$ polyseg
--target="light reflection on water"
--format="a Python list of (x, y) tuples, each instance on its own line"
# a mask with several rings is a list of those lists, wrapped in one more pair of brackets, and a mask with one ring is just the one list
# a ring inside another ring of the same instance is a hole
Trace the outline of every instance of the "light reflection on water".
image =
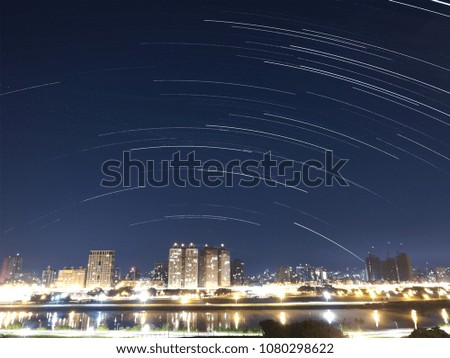
[[(0, 329), (19, 327), (33, 329), (48, 329), (53, 330), (64, 329), (87, 330), (136, 330), (178, 332), (224, 332), (261, 330), (258, 323), (269, 318), (283, 324), (302, 321), (306, 319), (312, 319), (323, 320), (326, 313), (333, 314), (332, 324), (346, 330), (374, 330), (374, 321), (377, 328), (383, 329), (406, 328), (414, 328), (415, 323), (411, 318), (411, 310), (380, 309), (375, 311), (367, 309), (337, 309), (330, 311), (317, 309), (313, 310), (245, 310), (179, 311), (149, 310), (137, 311), (90, 311), (86, 312), (66, 311), (30, 312), (4, 311), (0, 313)], [(416, 314), (422, 327), (431, 327), (449, 322), (446, 309), (434, 309), (432, 310), (417, 310)]]

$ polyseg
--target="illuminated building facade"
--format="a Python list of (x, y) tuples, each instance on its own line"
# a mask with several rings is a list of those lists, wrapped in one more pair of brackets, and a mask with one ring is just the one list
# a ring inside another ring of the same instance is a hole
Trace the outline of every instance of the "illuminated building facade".
[(199, 263), (199, 287), (212, 289), (220, 287), (230, 287), (230, 255), (229, 250), (225, 248), (223, 243), (219, 249), (205, 245), (200, 254)]
[(185, 249), (184, 264), (183, 287), (189, 289), (196, 289), (198, 286), (198, 248), (195, 248), (191, 242), (189, 247)]
[(199, 286), (203, 288), (218, 288), (218, 249), (205, 245), (200, 254), (199, 265), (200, 276), (199, 277)]
[(230, 253), (228, 249), (225, 248), (223, 244), (221, 244), (221, 246), (218, 250), (218, 283), (219, 287), (229, 287), (231, 283), (230, 257)]
[(195, 289), (198, 287), (198, 264), (199, 258), (198, 249), (191, 243), (188, 248), (183, 244), (179, 246), (176, 242), (169, 251), (168, 276), (168, 288), (176, 289), (180, 288)]
[(114, 279), (115, 257), (115, 250), (91, 250), (89, 255), (87, 271), (86, 282), (86, 288), (93, 288), (97, 287), (104, 288), (109, 288), (113, 285)]
[(58, 277), (55, 283), (56, 288), (84, 288), (86, 279), (86, 268), (81, 267), (79, 268), (73, 268), (75, 267), (67, 268), (66, 267), (63, 269), (58, 271)]

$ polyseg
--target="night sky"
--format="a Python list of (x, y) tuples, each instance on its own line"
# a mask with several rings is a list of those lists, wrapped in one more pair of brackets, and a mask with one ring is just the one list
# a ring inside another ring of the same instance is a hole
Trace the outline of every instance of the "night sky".
[[(450, 238), (450, 140), (450, 6), (442, 0), (312, 1), (235, 1), (122, 1), (50, 2), (1, 1), (1, 195), (0, 256), (22, 253), (25, 271), (40, 270), (45, 267), (86, 266), (90, 249), (116, 249), (116, 262), (124, 271), (134, 264), (143, 272), (150, 270), (154, 262), (167, 260), (168, 250), (174, 241), (199, 245), (224, 243), (233, 257), (245, 260), (248, 274), (304, 262), (337, 270), (365, 265), (356, 257), (364, 258), (369, 251), (385, 258), (389, 241), (392, 256), (398, 249), (409, 253), (414, 267), (449, 266)], [(273, 156), (301, 161), (324, 158), (324, 148), (332, 150), (336, 158), (350, 159), (340, 173), (351, 182), (349, 187), (268, 187), (262, 183), (255, 188), (181, 188), (174, 186), (128, 190), (100, 187), (102, 162), (122, 158), (122, 151), (133, 149), (133, 158), (160, 161), (178, 150), (184, 155), (195, 149), (198, 159), (217, 159), (225, 163), (232, 159), (262, 159), (262, 154), (271, 150)]]

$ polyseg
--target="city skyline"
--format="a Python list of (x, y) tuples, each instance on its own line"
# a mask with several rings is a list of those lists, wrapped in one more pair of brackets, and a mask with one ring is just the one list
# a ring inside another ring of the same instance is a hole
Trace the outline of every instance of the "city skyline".
[(121, 281), (151, 281), (158, 286), (163, 285), (170, 289), (215, 288), (257, 283), (254, 278), (259, 278), (260, 282), (297, 283), (306, 281), (329, 282), (346, 279), (367, 282), (410, 282), (426, 280), (428, 276), (435, 280), (450, 276), (450, 266), (429, 265), (420, 268), (412, 264), (408, 253), (397, 251), (393, 257), (387, 252), (385, 260), (369, 251), (362, 268), (355, 267), (335, 270), (323, 265), (312, 265), (308, 262), (300, 261), (269, 266), (262, 272), (248, 271), (245, 261), (240, 258), (232, 258), (229, 249), (222, 244), (216, 248), (205, 243), (201, 250), (192, 243), (188, 245), (175, 243), (170, 247), (167, 261), (160, 261), (152, 263), (153, 270), (132, 265), (126, 275), (121, 275), (121, 268), (115, 264), (115, 250), (90, 250), (87, 265), (56, 267), (51, 265), (32, 271), (23, 270), (23, 258), (19, 253), (3, 257), (0, 278), (3, 283), (40, 281), (43, 286), (48, 287), (54, 284), (61, 288), (75, 286), (91, 288), (102, 287), (112, 287)]
[[(429, 12), (390, 1), (349, 2), (307, 0), (279, 2), (239, 2), (217, 1), (207, 4), (179, 1), (168, 4), (162, 1), (140, 2), (70, 2), (69, 6), (59, 2), (2, 1), (2, 18), (0, 110), (1, 121), (0, 222), (0, 257), (21, 253), (25, 270), (86, 266), (86, 253), (93, 248), (111, 248), (117, 251), (116, 265), (127, 271), (129, 266), (150, 270), (155, 262), (166, 261), (166, 250), (173, 242), (225, 244), (234, 257), (244, 260), (247, 273), (257, 273), (302, 261), (334, 270), (363, 267), (368, 252), (384, 258), (390, 244), (391, 256), (406, 251), (415, 267), (448, 267), (450, 246), (449, 88), (447, 6), (431, 3)], [(184, 178), (208, 178), (210, 183), (222, 175), (232, 186), (181, 185)], [(179, 170), (163, 166), (174, 158), (185, 160), (191, 155), (203, 166)], [(175, 175), (167, 186), (147, 185), (141, 188), (140, 178), (158, 178), (166, 172)], [(122, 175), (114, 188), (104, 183), (129, 168), (131, 176)], [(347, 182), (347, 187), (330, 173), (336, 168)], [(218, 167), (209, 172), (204, 163)], [(254, 181), (250, 188), (239, 181)], [(273, 160), (277, 164), (266, 170)]]
[[(360, 268), (366, 271), (367, 264), (366, 257), (374, 256), (378, 258), (385, 257), (394, 257), (399, 254), (405, 254), (403, 244), (399, 243), (398, 248), (394, 251), (390, 253), (390, 249), (392, 249), (391, 242), (387, 242), (386, 247), (375, 251), (373, 245), (364, 256), (364, 262), (354, 265), (330, 266), (323, 262), (316, 261), (307, 256), (292, 260), (288, 262), (282, 260), (277, 262), (268, 261), (262, 269), (250, 268), (250, 273), (253, 275), (258, 274), (267, 269), (275, 271), (280, 267), (289, 264), (294, 266), (298, 263), (305, 262), (318, 266), (325, 266), (329, 269), (336, 271), (344, 270), (350, 268), (355, 269)], [(55, 262), (43, 262), (31, 267), (25, 260), (25, 269), (23, 269), (23, 255), (16, 253), (15, 255), (11, 254), (0, 258), (19, 256), (21, 257), (20, 266), (23, 272), (40, 272), (47, 267), (87, 267), (87, 263), (85, 262), (84, 258), (78, 261), (70, 260), (70, 262), (62, 260), (62, 265), (55, 264)], [(124, 270), (136, 268), (141, 271), (148, 272), (157, 264), (169, 263), (163, 249), (159, 256), (156, 256), (155, 261), (147, 261), (141, 266), (135, 264), (139, 259), (135, 258), (125, 263), (119, 258), (120, 264), (116, 263), (115, 267), (119, 267)], [(441, 264), (426, 260), (424, 265), (419, 265), (415, 264), (411, 266), (416, 269), (423, 270), (435, 267), (447, 267), (450, 263), (445, 263)], [(241, 260), (247, 256), (236, 254), (242, 262), (247, 262), (247, 260)], [(200, 246), (191, 242), (187, 247), (193, 246), (198, 249)], [(176, 243), (180, 248), (184, 247), (184, 243), (180, 245)], [(31, 258), (32, 263), (36, 261), (36, 258)], [(409, 252), (407, 257), (410, 257)], [(230, 265), (235, 260), (233, 259)]]

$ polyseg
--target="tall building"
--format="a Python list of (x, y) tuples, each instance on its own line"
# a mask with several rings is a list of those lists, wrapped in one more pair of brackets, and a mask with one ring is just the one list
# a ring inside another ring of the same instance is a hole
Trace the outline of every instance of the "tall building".
[(230, 251), (224, 247), (223, 243), (218, 250), (218, 287), (229, 287), (231, 284), (231, 278)]
[(7, 281), (14, 280), (18, 274), (20, 274), (22, 270), (22, 256), (19, 254), (15, 254), (17, 255), (12, 255), (4, 257), (3, 260), (0, 273), (0, 283), (3, 283)]
[(41, 282), (45, 287), (50, 287), (55, 283), (57, 276), (57, 272), (49, 266), (47, 268), (42, 271), (42, 275)]
[(191, 243), (188, 248), (183, 244), (179, 246), (176, 242), (169, 251), (168, 276), (168, 287), (175, 289), (181, 288), (194, 289), (198, 287), (198, 249)]
[(244, 269), (245, 263), (241, 260), (236, 258), (233, 262), (231, 272), (231, 278), (232, 284), (236, 286), (243, 285), (245, 280), (244, 273)]
[(85, 287), (86, 277), (86, 268), (82, 267), (77, 268), (77, 269), (73, 267), (69, 268), (64, 267), (64, 269), (58, 271), (58, 277), (54, 285), (58, 288), (81, 288)]
[(108, 288), (112, 286), (114, 281), (115, 255), (115, 250), (91, 250), (89, 255), (87, 271), (86, 282), (86, 287), (89, 288), (99, 287), (102, 288)]
[(168, 288), (182, 288), (183, 263), (183, 251), (185, 250), (176, 243), (174, 243), (173, 247), (169, 249), (169, 254), (168, 277)]
[(199, 278), (199, 286), (203, 288), (218, 288), (218, 249), (205, 245), (205, 246), (200, 253), (199, 264), (199, 269), (200, 273)]
[(382, 267), (380, 258), (370, 253), (369, 254), (365, 261), (366, 265), (366, 267), (367, 281), (371, 282), (381, 280), (382, 278)]
[(198, 269), (199, 265), (198, 260), (198, 248), (195, 248), (193, 244), (191, 243), (188, 248), (185, 248), (184, 255), (184, 265), (183, 283), (184, 283), (183, 287), (189, 289), (196, 289), (198, 286)]
[(396, 257), (396, 261), (398, 274), (399, 281), (411, 281), (413, 277), (412, 273), (412, 269), (411, 265), (410, 258), (406, 253), (398, 253)]
[(219, 249), (205, 245), (205, 246), (200, 253), (199, 264), (199, 286), (205, 288), (213, 289), (219, 287), (229, 287), (231, 278), (230, 271), (230, 254), (229, 250), (225, 248), (223, 244), (222, 244)]
[(399, 279), (398, 280), (398, 275), (396, 261), (394, 258), (387, 257), (386, 260), (382, 261), (382, 269), (383, 279), (387, 281), (393, 281), (397, 282)]

